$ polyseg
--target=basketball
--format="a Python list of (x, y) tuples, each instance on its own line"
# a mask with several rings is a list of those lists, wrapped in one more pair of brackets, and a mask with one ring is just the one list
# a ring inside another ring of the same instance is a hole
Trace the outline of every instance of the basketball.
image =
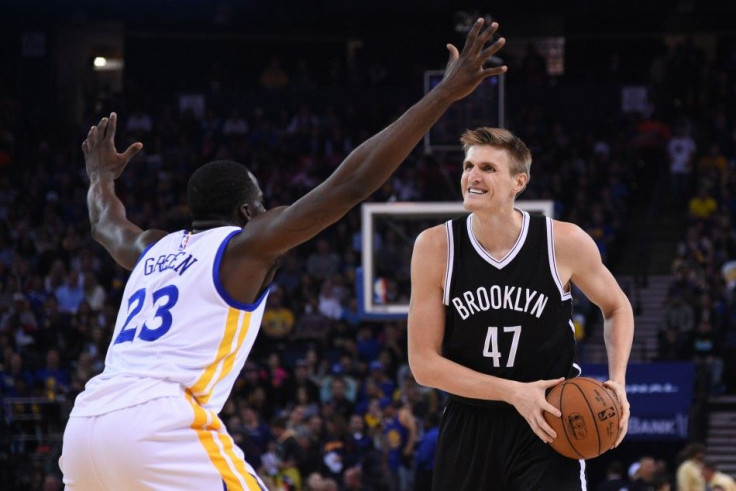
[(560, 410), (562, 415), (558, 418), (545, 411), (544, 415), (545, 419), (558, 435), (550, 444), (557, 452), (572, 459), (590, 459), (601, 455), (611, 448), (619, 436), (619, 424), (622, 413), (621, 406), (614, 392), (605, 387), (602, 383), (594, 379), (585, 377), (577, 377), (566, 381), (552, 388), (547, 395), (547, 401)]

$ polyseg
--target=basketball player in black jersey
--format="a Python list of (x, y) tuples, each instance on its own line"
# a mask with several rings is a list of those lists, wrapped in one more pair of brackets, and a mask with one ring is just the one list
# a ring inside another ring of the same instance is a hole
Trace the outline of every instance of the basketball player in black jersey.
[(563, 457), (546, 444), (557, 436), (543, 418), (544, 410), (558, 417), (561, 413), (545, 400), (545, 391), (567, 378), (581, 374), (575, 362), (570, 283), (574, 283), (603, 313), (610, 379), (605, 384), (616, 393), (624, 408), (618, 445), (626, 434), (630, 410), (625, 391), (625, 374), (633, 337), (634, 322), (631, 304), (602, 260), (594, 241), (576, 225), (529, 214), (514, 208), (515, 198), (523, 191), (530, 177), (531, 154), (523, 142), (505, 129), (480, 128), (466, 131), (461, 139), (465, 152), (461, 184), (464, 206), (471, 214), (423, 231), (416, 240), (411, 267), (412, 292), (409, 316), (409, 362), (417, 382), (451, 394), (440, 427), (433, 484), (433, 490), (585, 490), (585, 463)]

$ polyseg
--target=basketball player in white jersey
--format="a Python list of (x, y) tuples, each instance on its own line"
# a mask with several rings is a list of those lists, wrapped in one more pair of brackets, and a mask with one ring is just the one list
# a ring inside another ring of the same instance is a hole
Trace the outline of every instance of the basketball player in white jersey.
[(188, 199), (193, 217), (192, 229), (169, 233), (157, 230), (144, 230), (127, 220), (124, 205), (116, 195), (114, 183), (142, 144), (136, 142), (120, 155), (115, 149), (114, 140), (117, 119), (114, 113), (92, 128), (82, 146), (89, 180), (88, 203), (92, 234), (121, 266), (131, 270), (102, 374), (92, 379), (76, 400), (65, 431), (61, 466), (68, 489), (103, 490), (167, 490), (266, 489), (252, 467), (247, 464), (217, 415), (225, 402), (255, 340), (279, 256), (316, 235), (380, 187), (451, 104), (472, 92), (486, 78), (506, 71), (506, 67), (485, 68), (484, 63), (505, 44), (503, 39), (488, 43), (498, 27), (495, 23), (485, 29), (480, 18), (467, 36), (462, 53), (449, 44), (450, 57), (443, 81), (397, 120), (354, 150), (329, 178), (292, 205), (265, 210), (256, 178), (240, 164), (223, 160), (206, 164), (193, 174), (188, 184)]
[(513, 490), (530, 489), (585, 490), (585, 463), (564, 457), (545, 445), (557, 436), (543, 417), (544, 410), (558, 417), (561, 413), (545, 400), (545, 391), (567, 378), (581, 374), (576, 362), (570, 286), (571, 281), (602, 310), (610, 379), (605, 384), (616, 393), (624, 409), (617, 446), (626, 434), (630, 408), (625, 394), (625, 375), (633, 337), (634, 321), (630, 302), (602, 261), (594, 240), (576, 225), (529, 214), (514, 207), (515, 200), (530, 179), (531, 154), (525, 143), (508, 131), (496, 128), (480, 128), (466, 131), (461, 139), (465, 152), (461, 184), (464, 205), (471, 214), (423, 231), (416, 240), (411, 265), (412, 292), (408, 324), (409, 362), (417, 382), (451, 394), (441, 420), (432, 490)]

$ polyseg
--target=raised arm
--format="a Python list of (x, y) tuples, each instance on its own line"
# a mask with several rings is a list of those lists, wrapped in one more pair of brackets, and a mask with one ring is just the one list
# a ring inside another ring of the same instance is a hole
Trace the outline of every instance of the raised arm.
[(563, 379), (543, 380), (527, 383), (505, 379), (481, 373), (445, 358), (442, 354), (442, 345), (445, 328), (445, 314), (443, 300), (443, 280), (445, 273), (447, 253), (447, 238), (443, 225), (423, 231), (416, 240), (411, 263), (411, 297), (408, 321), (408, 359), (413, 374), (418, 383), (460, 396), (477, 399), (503, 401), (513, 405), (529, 424), (533, 431), (545, 442), (549, 442), (556, 437), (556, 433), (543, 418), (543, 411), (547, 411), (559, 417), (560, 412), (545, 400), (545, 390), (559, 383)]
[(92, 237), (105, 247), (118, 264), (129, 270), (134, 267), (140, 255), (147, 246), (167, 234), (159, 230), (144, 231), (127, 219), (124, 205), (116, 195), (114, 182), (121, 174), (130, 160), (142, 147), (142, 143), (134, 143), (121, 154), (116, 151), (114, 141), (117, 119), (117, 115), (113, 112), (109, 118), (103, 118), (98, 125), (91, 128), (82, 146), (85, 159), (86, 169), (90, 182), (87, 198)]
[(449, 107), (454, 102), (470, 94), (485, 78), (505, 72), (507, 67), (484, 68), (484, 64), (502, 47), (505, 41), (501, 38), (490, 46), (485, 47), (499, 26), (495, 23), (483, 31), (483, 20), (479, 18), (468, 35), (461, 53), (451, 44), (447, 45), (450, 55), (445, 75), (440, 83), (392, 124), (357, 147), (327, 179), (292, 205), (271, 210), (255, 218), (251, 223), (257, 227), (245, 226), (244, 233), (232, 240), (231, 247), (237, 247), (251, 254), (274, 257), (297, 245), (306, 241), (343, 216), (354, 206), (366, 198), (382, 185), (408, 155), (424, 135)]
[(633, 341), (634, 325), (633, 311), (630, 302), (611, 273), (603, 263), (598, 249), (592, 238), (577, 225), (564, 222), (555, 222), (554, 227), (555, 249), (562, 282), (572, 281), (588, 299), (599, 307), (604, 319), (604, 339), (607, 353), (609, 372), (609, 379), (605, 384), (615, 391), (625, 411), (620, 425), (621, 431), (618, 440), (613, 447), (618, 446), (626, 434), (628, 428), (629, 406), (625, 390), (627, 366)]

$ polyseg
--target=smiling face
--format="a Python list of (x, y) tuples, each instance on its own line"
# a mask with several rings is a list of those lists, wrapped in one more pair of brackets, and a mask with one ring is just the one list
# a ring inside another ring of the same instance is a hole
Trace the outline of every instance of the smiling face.
[(473, 145), (468, 148), (463, 166), (463, 172), (461, 178), (461, 189), (463, 197), (463, 206), (470, 211), (479, 211), (483, 209), (501, 208), (513, 205), (516, 195), (525, 187), (528, 177), (526, 173), (511, 174), (509, 153), (504, 149), (488, 145)]

